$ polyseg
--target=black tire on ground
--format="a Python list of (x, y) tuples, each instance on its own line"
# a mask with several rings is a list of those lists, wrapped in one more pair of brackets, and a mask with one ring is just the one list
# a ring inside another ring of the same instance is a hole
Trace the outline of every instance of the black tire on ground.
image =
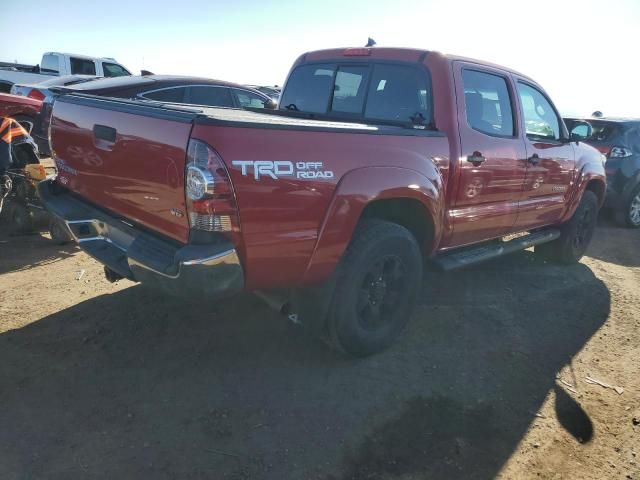
[(60, 220), (55, 217), (51, 217), (49, 224), (49, 231), (53, 242), (58, 245), (63, 245), (72, 242), (73, 238), (69, 230), (66, 225)]
[(577, 264), (584, 254), (591, 240), (597, 224), (598, 208), (599, 204), (597, 196), (591, 191), (588, 190), (584, 192), (580, 203), (570, 220), (569, 220), (560, 227), (561, 234), (559, 238), (551, 242), (536, 246), (534, 251), (538, 254), (542, 254), (546, 258), (553, 261), (564, 264)]
[(9, 209), (8, 213), (9, 219), (9, 229), (15, 233), (21, 234), (34, 232), (34, 221), (33, 216), (28, 207), (15, 201), (13, 201), (8, 204)]
[(615, 212), (615, 221), (621, 226), (632, 228), (640, 228), (640, 184), (631, 194), (629, 200), (624, 204), (623, 208)]
[(422, 255), (415, 237), (405, 228), (398, 224), (372, 219), (360, 222), (338, 268), (338, 275), (327, 324), (329, 341), (332, 346), (354, 356), (367, 356), (381, 351), (390, 346), (408, 322), (421, 286), (422, 276)]

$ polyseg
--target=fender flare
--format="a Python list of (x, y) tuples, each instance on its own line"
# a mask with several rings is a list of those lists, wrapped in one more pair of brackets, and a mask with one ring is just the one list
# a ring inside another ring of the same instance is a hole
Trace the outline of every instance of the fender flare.
[(341, 179), (337, 186), (320, 228), (317, 240), (303, 277), (303, 282), (307, 284), (322, 281), (331, 275), (347, 247), (363, 211), (367, 205), (376, 200), (405, 198), (417, 200), (425, 207), (432, 219), (434, 228), (432, 245), (437, 245), (442, 235), (444, 216), (444, 186), (441, 174), (434, 164), (429, 163), (426, 174), (401, 167), (365, 167), (349, 171)]
[(603, 188), (603, 193), (602, 198), (599, 199), (599, 206), (602, 207), (606, 194), (606, 175), (604, 171), (604, 167), (593, 162), (588, 162), (583, 164), (578, 172), (574, 181), (574, 193), (570, 199), (568, 207), (562, 220), (563, 223), (569, 220), (573, 215), (576, 210), (589, 183), (594, 180), (600, 182)]

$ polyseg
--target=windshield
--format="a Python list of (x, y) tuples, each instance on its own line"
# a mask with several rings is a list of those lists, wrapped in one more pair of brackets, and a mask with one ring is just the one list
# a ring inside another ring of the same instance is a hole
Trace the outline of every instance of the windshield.
[(391, 64), (341, 64), (329, 63), (303, 65), (296, 68), (291, 74), (281, 98), (280, 109), (350, 119), (400, 123), (429, 124), (431, 120), (431, 94), (427, 76), (424, 71), (412, 66)]

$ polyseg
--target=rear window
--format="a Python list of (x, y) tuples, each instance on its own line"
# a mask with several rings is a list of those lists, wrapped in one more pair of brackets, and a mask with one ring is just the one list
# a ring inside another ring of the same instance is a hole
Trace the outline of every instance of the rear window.
[(280, 108), (290, 110), (348, 118), (361, 118), (374, 121), (429, 123), (431, 119), (431, 92), (425, 72), (411, 66), (388, 64), (347, 65), (341, 64), (314, 64), (300, 66), (292, 72), (280, 102)]
[(59, 73), (59, 65), (58, 56), (49, 54), (43, 56), (42, 63), (40, 67), (41, 72), (48, 73), (55, 73), (55, 74)]
[(95, 64), (93, 60), (70, 57), (71, 70), (71, 74), (88, 75), (96, 75), (96, 71)]

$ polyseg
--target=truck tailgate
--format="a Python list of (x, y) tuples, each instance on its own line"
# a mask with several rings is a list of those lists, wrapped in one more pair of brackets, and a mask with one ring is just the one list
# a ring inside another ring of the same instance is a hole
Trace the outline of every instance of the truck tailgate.
[(189, 230), (184, 191), (184, 176), (187, 146), (195, 113), (178, 109), (174, 110), (120, 100), (70, 95), (60, 97), (54, 104), (51, 126), (52, 151), (59, 170), (58, 181), (67, 188), (89, 201), (125, 219), (184, 243), (188, 240)]

